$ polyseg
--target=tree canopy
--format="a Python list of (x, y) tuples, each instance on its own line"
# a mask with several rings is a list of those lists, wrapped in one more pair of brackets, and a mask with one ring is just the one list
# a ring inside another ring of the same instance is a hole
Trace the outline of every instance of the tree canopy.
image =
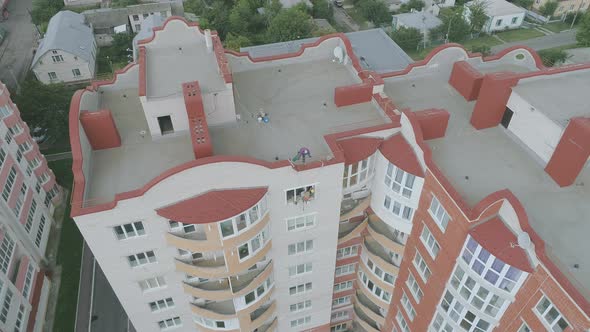
[(332, 20), (333, 18), (333, 8), (331, 4), (328, 0), (311, 0), (312, 6), (312, 16), (315, 18), (319, 18), (323, 19)]
[(44, 25), (58, 12), (65, 6), (63, 0), (34, 0), (32, 5), (31, 16), (33, 23), (37, 25)]
[(404, 3), (400, 6), (399, 13), (404, 13), (411, 12), (413, 8), (416, 11), (420, 11), (425, 7), (425, 3), (421, 0), (409, 0), (408, 2)]
[(568, 58), (568, 54), (563, 50), (559, 49), (545, 49), (547, 50), (542, 50), (538, 51), (539, 56), (540, 56), (542, 61), (545, 66), (550, 67), (561, 64)]
[(400, 47), (406, 51), (415, 51), (418, 47), (419, 43), (422, 42), (423, 38), (422, 34), (417, 28), (412, 28), (400, 27), (400, 28), (392, 32), (391, 37)]
[(466, 40), (470, 34), (471, 28), (470, 24), (464, 19), (462, 9), (461, 7), (457, 7), (446, 15), (441, 15), (440, 17), (443, 23), (439, 26), (431, 30), (431, 37), (433, 40), (440, 39), (447, 39), (451, 42), (462, 42)]
[(539, 8), (540, 13), (545, 16), (553, 16), (554, 13), (558, 6), (558, 3), (555, 1), (548, 1)]
[(360, 1), (357, 5), (363, 16), (368, 20), (372, 22), (376, 25), (380, 25), (386, 23), (390, 23), (392, 19), (387, 6), (386, 7), (385, 3), (379, 0), (366, 0), (364, 1)]
[(469, 21), (472, 33), (478, 33), (482, 31), (483, 27), (489, 18), (486, 14), (486, 10), (488, 3), (484, 0), (477, 0), (472, 3), (469, 7), (470, 16), (469, 17)]
[(291, 8), (280, 11), (271, 21), (267, 31), (267, 42), (279, 42), (300, 39), (310, 37), (313, 29), (313, 25), (309, 15), (296, 7)]
[(577, 43), (581, 46), (586, 47), (590, 47), (590, 14), (586, 13), (583, 17), (579, 22), (580, 22), (576, 36)]

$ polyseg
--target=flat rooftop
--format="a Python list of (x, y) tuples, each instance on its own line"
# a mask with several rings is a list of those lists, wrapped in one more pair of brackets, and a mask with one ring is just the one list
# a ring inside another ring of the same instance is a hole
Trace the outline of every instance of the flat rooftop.
[[(215, 155), (244, 155), (267, 161), (292, 159), (302, 146), (310, 149), (312, 156), (311, 160), (323, 159), (333, 155), (324, 139), (324, 135), (387, 123), (389, 119), (371, 102), (337, 108), (334, 102), (334, 89), (339, 86), (344, 86), (359, 83), (350, 70), (344, 66), (327, 59), (309, 62), (271, 66), (253, 66), (251, 70), (233, 73), (236, 111), (241, 119), (235, 124), (219, 127), (209, 127)], [(260, 111), (266, 112), (271, 120), (267, 123), (258, 123), (257, 116)]]
[(590, 106), (587, 98), (579, 98), (586, 97), (590, 91), (590, 69), (585, 70), (579, 70), (546, 76), (539, 76), (520, 80), (517, 86), (513, 88), (516, 93), (524, 98), (536, 108), (540, 110), (553, 121), (565, 128), (571, 118), (582, 116), (590, 116)]
[[(547, 251), (553, 256), (557, 258), (556, 262), (572, 280), (586, 297), (590, 297), (590, 269), (584, 266), (583, 262), (587, 261), (586, 253), (590, 251), (590, 243), (587, 237), (590, 232), (590, 224), (586, 221), (590, 213), (590, 189), (584, 186), (584, 182), (590, 184), (590, 169), (586, 168), (578, 178), (576, 185), (560, 188), (549, 176), (533, 154), (506, 130), (501, 126), (477, 131), (469, 122), (475, 102), (468, 102), (452, 87), (448, 84), (449, 72), (440, 69), (451, 65), (441, 63), (439, 67), (433, 66), (423, 71), (410, 73), (402, 77), (385, 79), (385, 92), (400, 109), (409, 108), (414, 111), (430, 108), (443, 108), (451, 113), (448, 128), (444, 138), (426, 141), (431, 149), (434, 161), (470, 207), (497, 190), (510, 189), (524, 206), (532, 226), (547, 244)], [(548, 98), (540, 89), (534, 98)], [(582, 267), (578, 269), (570, 268), (577, 262)], [(576, 92), (572, 92), (569, 96), (574, 96)]]
[(194, 43), (185, 43), (177, 47), (168, 45), (160, 48), (150, 46), (146, 51), (147, 93), (148, 98), (154, 98), (176, 96), (182, 96), (182, 83), (198, 80), (203, 93), (215, 92), (225, 90), (225, 83), (218, 71), (218, 65), (215, 57), (212, 53), (208, 53), (204, 42), (197, 41)]
[[(86, 205), (93, 205), (112, 201), (116, 193), (121, 193), (139, 188), (168, 169), (194, 159), (191, 140), (188, 132), (178, 136), (167, 137), (157, 140), (151, 140), (147, 123), (138, 95), (138, 88), (133, 89), (113, 90), (104, 90), (101, 96), (99, 109), (103, 108), (110, 109), (121, 137), (121, 147), (102, 150), (93, 150), (91, 160), (91, 176), (87, 178)], [(145, 136), (140, 135), (141, 130), (147, 132)]]

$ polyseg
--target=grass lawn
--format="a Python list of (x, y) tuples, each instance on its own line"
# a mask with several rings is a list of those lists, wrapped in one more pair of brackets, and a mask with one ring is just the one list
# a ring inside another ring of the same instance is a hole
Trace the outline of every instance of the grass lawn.
[(406, 51), (407, 54), (415, 61), (419, 61), (424, 59), (436, 46), (432, 46), (434, 47), (430, 47), (423, 49), (411, 51)]
[(463, 46), (469, 51), (471, 51), (472, 47), (482, 45), (486, 45), (490, 47), (491, 47), (502, 44), (498, 39), (492, 36), (486, 35), (481, 37), (472, 39), (467, 41), (463, 43)]
[(558, 33), (564, 30), (569, 30), (571, 25), (570, 23), (560, 22), (553, 22), (543, 25), (542, 27), (556, 33)]
[[(62, 270), (61, 277), (61, 284), (59, 290), (54, 322), (53, 331), (74, 331), (78, 292), (83, 239), (73, 220), (69, 217), (70, 213), (69, 197), (66, 199), (67, 205), (65, 213), (65, 218), (62, 225), (60, 241), (57, 256), (57, 265), (61, 266)], [(72, 160), (61, 160), (59, 161), (49, 162), (49, 167), (53, 170), (60, 185), (71, 190), (73, 175), (71, 170)]]
[(506, 42), (512, 42), (524, 40), (544, 36), (543, 33), (534, 29), (517, 29), (513, 30), (510, 30), (497, 33), (496, 35)]

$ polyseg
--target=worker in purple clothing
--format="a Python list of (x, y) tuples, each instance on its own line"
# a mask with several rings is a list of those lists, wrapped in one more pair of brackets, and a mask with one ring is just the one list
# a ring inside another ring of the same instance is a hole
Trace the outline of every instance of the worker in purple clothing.
[(309, 149), (305, 147), (302, 147), (299, 151), (299, 155), (301, 156), (303, 164), (305, 161), (306, 157), (307, 157), (311, 158), (311, 154)]

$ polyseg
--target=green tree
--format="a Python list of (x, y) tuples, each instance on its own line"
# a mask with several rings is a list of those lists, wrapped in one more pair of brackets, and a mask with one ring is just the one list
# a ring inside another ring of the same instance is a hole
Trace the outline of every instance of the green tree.
[(207, 8), (204, 12), (201, 18), (200, 23), (202, 28), (208, 28), (217, 31), (221, 39), (224, 39), (228, 31), (229, 26), (229, 22), (230, 6), (223, 1), (215, 1), (212, 6)]
[(547, 49), (545, 50), (540, 50), (538, 53), (541, 58), (544, 65), (548, 67), (550, 67), (561, 64), (562, 63), (568, 58), (568, 54), (563, 50), (559, 49)]
[(57, 0), (34, 0), (32, 5), (31, 16), (32, 22), (37, 25), (43, 25), (47, 23), (52, 17), (64, 7), (63, 1)]
[(471, 28), (470, 24), (464, 19), (461, 6), (457, 8), (447, 14), (449, 15), (439, 16), (443, 23), (439, 27), (435, 28), (430, 31), (431, 35), (430, 34), (432, 40), (440, 39), (447, 40), (450, 42), (456, 42), (460, 43), (466, 40), (470, 34)]
[(576, 38), (578, 45), (585, 47), (590, 47), (590, 15), (586, 13), (580, 22), (576, 36)]
[(206, 3), (202, 0), (186, 0), (184, 3), (184, 8), (185, 12), (192, 13), (198, 16), (200, 16), (205, 12), (206, 8)]
[(140, 4), (138, 0), (113, 0), (112, 3), (112, 7), (117, 8), (122, 8), (132, 5)]
[(312, 16), (315, 18), (321, 18), (329, 20), (333, 20), (333, 7), (329, 1), (327, 0), (311, 0), (312, 6)]
[(229, 19), (230, 28), (229, 30), (235, 33), (240, 33), (247, 36), (252, 35), (264, 30), (265, 26), (265, 17), (258, 12), (258, 8), (263, 7), (261, 2), (250, 0), (238, 0), (230, 12)]
[(224, 43), (225, 48), (233, 50), (239, 52), (241, 47), (245, 47), (253, 45), (252, 44), (251, 40), (247, 37), (240, 35), (235, 35), (230, 32), (226, 37)]
[(555, 1), (548, 1), (539, 8), (540, 13), (545, 16), (553, 16), (554, 13), (558, 6), (558, 3)]
[(400, 47), (406, 51), (415, 51), (418, 47), (418, 45), (422, 42), (423, 38), (422, 34), (417, 28), (412, 28), (400, 27), (400, 28), (392, 32), (391, 37)]
[(22, 119), (26, 122), (31, 130), (37, 127), (47, 129), (47, 134), (54, 139), (59, 141), (67, 139), (69, 130), (68, 127), (68, 120), (69, 106), (74, 89), (63, 84), (53, 84), (45, 85), (31, 76), (21, 84), (21, 89), (19, 94), (13, 96), (13, 101), (18, 104)]
[(310, 15), (296, 7), (291, 8), (280, 11), (272, 20), (267, 31), (267, 36), (266, 41), (271, 43), (274, 42), (279, 42), (300, 39), (310, 37), (313, 29), (313, 26)]
[(482, 56), (487, 56), (491, 54), (491, 47), (488, 45), (482, 44), (478, 44), (480, 45), (473, 45), (471, 48), (471, 52), (474, 53), (481, 53)]
[(515, 0), (513, 3), (516, 5), (526, 9), (528, 9), (533, 5), (534, 1), (535, 0)]
[(470, 11), (469, 19), (470, 27), (472, 33), (477, 33), (481, 32), (485, 23), (487, 22), (488, 18), (486, 11), (488, 4), (485, 0), (477, 0), (472, 3), (469, 7), (469, 13)]
[(400, 6), (399, 13), (404, 13), (411, 12), (413, 8), (416, 11), (421, 11), (423, 7), (424, 9), (425, 3), (421, 0), (409, 0), (408, 2), (404, 3)]
[(380, 25), (386, 23), (391, 23), (391, 16), (389, 12), (388, 7), (382, 1), (378, 0), (366, 0), (359, 3), (359, 9), (363, 16), (368, 20), (372, 22), (376, 25)]
[(282, 3), (278, 0), (270, 0), (265, 3), (264, 8), (265, 15), (267, 20), (267, 26), (271, 24), (270, 23), (275, 16), (282, 10)]

